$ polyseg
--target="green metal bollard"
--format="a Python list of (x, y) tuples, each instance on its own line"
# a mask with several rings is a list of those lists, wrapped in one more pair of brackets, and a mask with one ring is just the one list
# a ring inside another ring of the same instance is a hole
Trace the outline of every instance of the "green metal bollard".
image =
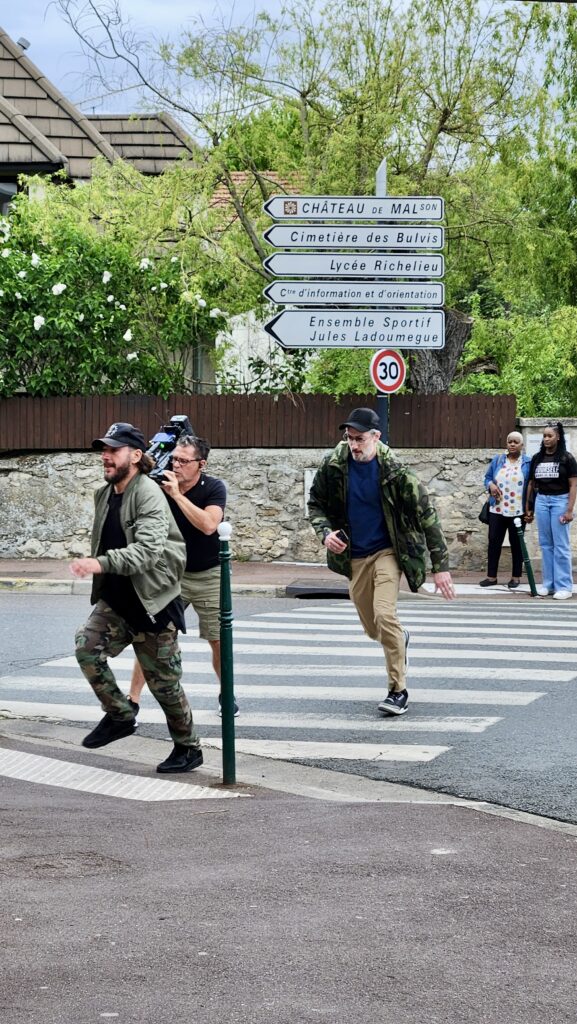
[(234, 684), (232, 628), (233, 617), (232, 610), (230, 567), (231, 556), (229, 546), (229, 541), (232, 534), (232, 528), (229, 522), (222, 522), (218, 527), (220, 543), (219, 559), (221, 567), (220, 582), (220, 615), (221, 675), (222, 750), (223, 785), (236, 783), (234, 712)]
[(514, 518), (514, 522), (519, 540), (526, 572), (532, 596), (537, 596), (537, 590), (531, 562), (526, 545), (523, 531), (521, 518), (517, 516)]

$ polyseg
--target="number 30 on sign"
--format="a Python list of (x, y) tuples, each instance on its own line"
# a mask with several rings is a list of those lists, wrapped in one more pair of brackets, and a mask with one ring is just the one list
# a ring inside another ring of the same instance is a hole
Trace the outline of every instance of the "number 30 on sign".
[(388, 394), (394, 393), (403, 386), (406, 375), (406, 364), (401, 354), (393, 349), (386, 349), (376, 352), (371, 361), (370, 372), (371, 381), (379, 391)]

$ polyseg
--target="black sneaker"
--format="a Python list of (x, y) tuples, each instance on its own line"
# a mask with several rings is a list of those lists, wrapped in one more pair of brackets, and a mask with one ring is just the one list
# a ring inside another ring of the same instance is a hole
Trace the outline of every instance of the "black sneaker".
[(138, 715), (140, 708), (140, 704), (132, 700), (128, 695), (127, 698), (128, 703), (132, 709), (135, 717)]
[(132, 735), (136, 731), (137, 725), (135, 719), (125, 720), (114, 720), (107, 713), (96, 727), (82, 740), (82, 745), (87, 748), (96, 748), (101, 747), (119, 739)]
[(202, 749), (195, 747), (189, 747), (179, 744), (175, 744), (172, 752), (167, 759), (158, 765), (156, 769), (157, 773), (181, 773), (188, 772), (198, 767), (203, 764), (203, 758)]
[(486, 578), (480, 581), (478, 585), (483, 588), (486, 588), (498, 585), (498, 581), (499, 580), (495, 579)]
[(406, 713), (408, 702), (408, 691), (405, 689), (398, 692), (390, 691), (386, 698), (378, 704), (378, 710), (384, 714), (387, 714), (399, 716)]
[[(234, 717), (239, 717), (239, 707), (235, 699), (233, 697)], [(219, 693), (218, 700), (219, 707), (218, 709), (218, 713), (222, 718), (221, 695)]]

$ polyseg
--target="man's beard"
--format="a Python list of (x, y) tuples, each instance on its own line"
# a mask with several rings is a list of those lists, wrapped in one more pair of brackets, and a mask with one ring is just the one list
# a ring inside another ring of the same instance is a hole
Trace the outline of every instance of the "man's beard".
[(370, 461), (369, 453), (364, 451), (357, 452), (351, 452), (352, 457), (355, 461), (364, 462)]
[(114, 485), (118, 484), (128, 476), (131, 468), (130, 464), (116, 468), (113, 475), (107, 475), (107, 471), (105, 469), (105, 478), (107, 483)]

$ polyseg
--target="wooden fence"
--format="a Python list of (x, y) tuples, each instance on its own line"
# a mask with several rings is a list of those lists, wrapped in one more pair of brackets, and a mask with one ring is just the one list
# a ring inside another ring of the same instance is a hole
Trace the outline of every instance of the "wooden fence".
[[(214, 448), (323, 448), (333, 446), (339, 438), (338, 424), (344, 421), (355, 406), (367, 406), (377, 409), (379, 399), (372, 395), (348, 396), (338, 402), (326, 395), (298, 395), (291, 398), (266, 395), (222, 395), (173, 396), (168, 399), (135, 395), (44, 398), (24, 396), (0, 400), (0, 452), (84, 450), (115, 421), (126, 421), (137, 424), (149, 439), (175, 414), (187, 415), (197, 434), (208, 439)], [(443, 394), (426, 396), (392, 396), (389, 400), (389, 443), (397, 448), (502, 448), (509, 431), (516, 426), (515, 396), (456, 396)]]

